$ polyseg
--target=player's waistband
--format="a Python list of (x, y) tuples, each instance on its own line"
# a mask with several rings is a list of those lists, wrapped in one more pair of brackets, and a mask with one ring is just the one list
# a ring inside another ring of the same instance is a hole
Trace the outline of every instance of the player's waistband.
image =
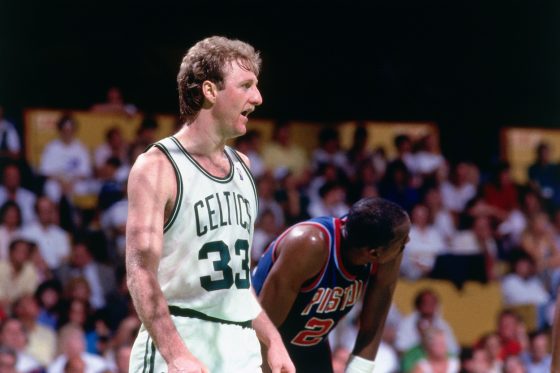
[(222, 319), (210, 316), (198, 311), (191, 309), (178, 307), (178, 306), (169, 305), (168, 307), (171, 315), (176, 316), (194, 318), (200, 319), (205, 321), (216, 322), (231, 325), (235, 325), (239, 326), (243, 328), (248, 328), (252, 329), (252, 320), (245, 321), (239, 322), (227, 320)]

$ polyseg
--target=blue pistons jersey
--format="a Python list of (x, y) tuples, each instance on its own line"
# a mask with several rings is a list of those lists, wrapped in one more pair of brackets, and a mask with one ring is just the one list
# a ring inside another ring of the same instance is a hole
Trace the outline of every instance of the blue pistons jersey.
[[(329, 257), (321, 271), (304, 283), (286, 319), (279, 330), (297, 368), (297, 359), (294, 359), (293, 352), (299, 350), (307, 354), (315, 349), (328, 349), (328, 334), (343, 316), (347, 314), (351, 309), (361, 298), (370, 277), (376, 269), (376, 265), (371, 264), (355, 267), (351, 269), (345, 267), (342, 261), (341, 248), (341, 228), (346, 220), (329, 217), (319, 217), (302, 222), (297, 225), (308, 224), (313, 225), (322, 230), (327, 238), (330, 250)], [(252, 275), (252, 283), (258, 295), (276, 259), (276, 248), (286, 234), (286, 231), (271, 243), (261, 258)]]

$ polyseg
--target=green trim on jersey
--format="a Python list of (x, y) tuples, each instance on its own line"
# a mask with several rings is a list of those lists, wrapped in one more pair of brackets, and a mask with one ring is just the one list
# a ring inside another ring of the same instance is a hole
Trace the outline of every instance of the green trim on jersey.
[(178, 147), (193, 164), (206, 176), (212, 180), (221, 183), (227, 183), (232, 180), (234, 174), (234, 170), (233, 163), (229, 155), (225, 151), (224, 153), (229, 161), (230, 169), (229, 173), (226, 177), (222, 178), (217, 177), (212, 175), (201, 166), (190, 154), (178, 140), (173, 136), (171, 136), (170, 139), (175, 142)]
[(144, 356), (144, 361), (142, 373), (146, 373), (146, 368), (147, 368), (149, 345), (150, 338), (149, 335), (146, 341), (146, 344)]
[(234, 154), (235, 157), (237, 158), (248, 175), (251, 182), (255, 197), (256, 205), (256, 210), (258, 214), (259, 208), (259, 201), (257, 191), (256, 183), (254, 179), (254, 177), (252, 173), (241, 157), (239, 155), (236, 150), (230, 147), (226, 146), (226, 154), (228, 150), (229, 151)]
[(170, 161), (174, 169), (176, 177), (177, 185), (177, 195), (172, 211), (171, 216), (164, 226), (164, 234), (168, 230), (176, 219), (178, 215), (180, 203), (181, 203), (183, 195), (183, 186), (182, 177), (179, 169), (175, 161), (172, 157), (167, 148), (161, 143), (156, 143), (155, 146), (163, 152)]

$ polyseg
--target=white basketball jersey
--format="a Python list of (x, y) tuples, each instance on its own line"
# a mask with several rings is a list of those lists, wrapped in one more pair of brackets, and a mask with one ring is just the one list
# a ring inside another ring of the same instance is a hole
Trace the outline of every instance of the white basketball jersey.
[(164, 228), (164, 245), (158, 271), (158, 280), (164, 295), (170, 305), (191, 309), (219, 319), (240, 322), (254, 319), (261, 309), (252, 291), (250, 284), (250, 250), (253, 237), (253, 229), (258, 209), (257, 202), (256, 185), (250, 172), (234, 150), (226, 146), (225, 153), (230, 163), (230, 173), (224, 178), (215, 177), (206, 172), (186, 150), (175, 137), (168, 137), (155, 144), (169, 159), (175, 170), (177, 178), (177, 193), (176, 202), (171, 215)]

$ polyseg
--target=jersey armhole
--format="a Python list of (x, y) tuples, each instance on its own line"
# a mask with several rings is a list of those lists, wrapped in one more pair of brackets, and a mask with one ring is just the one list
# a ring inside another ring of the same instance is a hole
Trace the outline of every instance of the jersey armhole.
[(162, 144), (158, 142), (158, 143), (152, 145), (160, 150), (168, 159), (173, 167), (175, 173), (177, 186), (177, 193), (174, 205), (172, 209), (171, 214), (167, 221), (164, 224), (164, 233), (169, 230), (176, 219), (178, 215), (179, 207), (182, 200), (183, 192), (183, 186), (181, 174), (179, 168), (166, 147)]

